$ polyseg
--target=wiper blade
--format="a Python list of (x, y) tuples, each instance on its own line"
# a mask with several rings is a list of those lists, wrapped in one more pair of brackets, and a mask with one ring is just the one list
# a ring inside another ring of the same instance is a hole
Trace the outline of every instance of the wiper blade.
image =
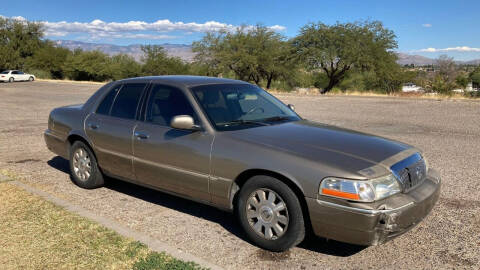
[(245, 124), (252, 124), (266, 126), (270, 125), (270, 124), (262, 122), (249, 120), (242, 120), (238, 119), (240, 120), (235, 120), (227, 122), (221, 123), (218, 125), (228, 126), (228, 125)]
[(276, 122), (281, 121), (290, 120), (290, 117), (284, 116), (273, 116), (275, 117), (271, 117), (263, 119), (262, 120), (262, 121), (271, 122)]

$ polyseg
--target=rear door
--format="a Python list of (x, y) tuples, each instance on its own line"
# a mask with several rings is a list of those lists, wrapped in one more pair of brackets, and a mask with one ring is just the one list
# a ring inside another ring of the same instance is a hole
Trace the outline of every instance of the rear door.
[(85, 123), (86, 133), (92, 142), (100, 166), (107, 174), (128, 179), (134, 179), (133, 167), (132, 163), (133, 159), (132, 144), (133, 131), (137, 122), (136, 117), (139, 110), (139, 106), (142, 95), (146, 87), (147, 83), (123, 83), (113, 87), (100, 104), (95, 113), (90, 114)]
[(15, 78), (14, 79), (14, 81), (21, 81), (20, 74), (19, 76), (18, 71), (12, 71), (11, 73), (11, 77)]
[(191, 115), (198, 124), (197, 115), (188, 99), (181, 89), (160, 84), (153, 84), (147, 102), (146, 110), (144, 121), (139, 122), (134, 131), (135, 136), (133, 141), (134, 151), (134, 167), (137, 181), (151, 186), (160, 188), (189, 197), (206, 201), (210, 201), (209, 189), (210, 151), (214, 136), (204, 131), (189, 131), (174, 129), (169, 126), (173, 117), (179, 115)]

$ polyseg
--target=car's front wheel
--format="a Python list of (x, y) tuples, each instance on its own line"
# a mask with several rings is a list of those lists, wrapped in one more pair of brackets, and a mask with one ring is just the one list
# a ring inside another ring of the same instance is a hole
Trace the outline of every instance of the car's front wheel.
[(30, 77), (29, 78), (30, 83), (31, 82), (34, 81), (34, 77), (32, 76)]
[(299, 199), (291, 189), (283, 182), (273, 177), (260, 175), (252, 177), (243, 186), (240, 191), (236, 205), (236, 210), (241, 224), (250, 240), (262, 248), (273, 251), (284, 251), (300, 243), (305, 238), (305, 227), (302, 209)]
[(102, 186), (104, 183), (104, 179), (102, 174), (99, 168), (95, 157), (91, 149), (86, 144), (81, 141), (77, 141), (72, 144), (70, 151), (70, 171), (73, 182), (77, 185), (83, 188), (90, 189), (96, 188)]

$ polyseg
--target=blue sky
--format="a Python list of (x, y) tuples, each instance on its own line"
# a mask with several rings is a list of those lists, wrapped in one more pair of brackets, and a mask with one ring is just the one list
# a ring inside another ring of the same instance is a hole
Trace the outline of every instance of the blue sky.
[(7, 1), (0, 9), (0, 15), (7, 17), (20, 16), (27, 19), (46, 22), (48, 39), (69, 39), (90, 42), (98, 42), (124, 45), (137, 43), (148, 44), (177, 43), (188, 44), (200, 38), (205, 31), (218, 29), (222, 27), (235, 27), (241, 24), (253, 25), (261, 23), (290, 37), (295, 36), (299, 28), (307, 23), (321, 21), (328, 24), (338, 21), (343, 22), (369, 19), (382, 21), (386, 27), (393, 30), (398, 37), (399, 51), (431, 57), (436, 57), (441, 54), (447, 54), (459, 60), (467, 60), (480, 58), (480, 1), (448, 1), (444, 0), (430, 1), (375, 1), (371, 0), (343, 1), (322, 1), (318, 0), (292, 1), (256, 0), (228, 1), (224, 0), (214, 1), (205, 0), (189, 1), (184, 0), (166, 1), (151, 0), (145, 1), (89, 1), (53, 1), (24, 0), (20, 1)]

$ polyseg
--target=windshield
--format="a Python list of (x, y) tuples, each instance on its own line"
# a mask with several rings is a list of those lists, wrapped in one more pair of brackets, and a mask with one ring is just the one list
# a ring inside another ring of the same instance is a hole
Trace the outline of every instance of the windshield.
[(231, 130), (255, 127), (300, 120), (300, 117), (288, 107), (267, 92), (256, 86), (248, 84), (213, 84), (193, 87), (192, 91), (201, 106), (216, 129), (221, 131), (226, 130)]

